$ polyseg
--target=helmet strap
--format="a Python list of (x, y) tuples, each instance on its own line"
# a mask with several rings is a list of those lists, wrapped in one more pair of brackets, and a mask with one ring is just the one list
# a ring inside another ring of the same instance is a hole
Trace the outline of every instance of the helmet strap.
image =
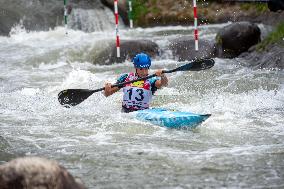
[(135, 75), (139, 77), (140, 77), (137, 72), (137, 68), (135, 66)]

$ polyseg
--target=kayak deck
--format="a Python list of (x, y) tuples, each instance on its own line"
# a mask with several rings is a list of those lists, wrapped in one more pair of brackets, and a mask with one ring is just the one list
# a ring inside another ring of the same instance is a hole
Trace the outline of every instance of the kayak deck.
[(175, 111), (159, 108), (152, 108), (154, 109), (149, 109), (137, 111), (136, 113), (136, 117), (138, 120), (145, 121), (152, 123), (152, 124), (166, 127), (171, 128), (194, 128), (211, 116), (211, 114), (198, 114), (187, 112)]

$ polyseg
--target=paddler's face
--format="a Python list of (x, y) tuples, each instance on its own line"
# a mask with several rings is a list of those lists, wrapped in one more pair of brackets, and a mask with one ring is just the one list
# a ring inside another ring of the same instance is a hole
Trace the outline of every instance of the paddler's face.
[(150, 69), (146, 68), (136, 68), (136, 73), (137, 73), (139, 77), (144, 77), (148, 76), (148, 70)]

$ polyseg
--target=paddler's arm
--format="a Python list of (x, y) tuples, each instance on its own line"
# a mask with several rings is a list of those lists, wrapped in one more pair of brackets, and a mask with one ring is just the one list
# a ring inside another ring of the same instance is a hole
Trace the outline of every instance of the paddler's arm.
[[(111, 88), (111, 83), (105, 83), (105, 86), (104, 95), (107, 97), (113, 94), (121, 89), (123, 87), (115, 87)], [(125, 82), (126, 77), (127, 79), (128, 74), (124, 74), (122, 75), (118, 78), (116, 83), (115, 84), (121, 83)]]
[(112, 89), (111, 84), (112, 83), (106, 83), (105, 86), (104, 95), (107, 97), (111, 95), (120, 90), (120, 88), (118, 87), (113, 87)]
[(159, 89), (164, 86), (167, 86), (168, 84), (168, 79), (166, 75), (162, 73), (162, 70), (158, 70), (154, 73), (159, 77), (161, 77), (161, 79), (156, 81), (155, 84), (155, 86)]

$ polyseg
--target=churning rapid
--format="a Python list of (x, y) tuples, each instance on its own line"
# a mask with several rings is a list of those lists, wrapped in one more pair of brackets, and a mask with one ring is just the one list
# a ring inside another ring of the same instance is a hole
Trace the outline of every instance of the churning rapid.
[[(158, 92), (153, 101), (152, 106), (199, 113), (208, 113), (213, 114), (209, 119), (194, 130), (184, 130), (166, 129), (133, 119), (130, 114), (120, 113), (122, 95), (121, 91), (108, 98), (97, 92), (79, 105), (68, 109), (61, 106), (57, 100), (57, 95), (61, 90), (71, 88), (81, 88), (94, 89), (102, 87), (106, 81), (114, 82), (119, 75), (133, 69), (132, 63), (127, 61), (120, 64), (106, 65), (96, 65), (91, 63), (91, 58), (105, 41), (114, 40), (114, 32), (97, 31), (90, 33), (70, 29), (67, 36), (62, 26), (49, 31), (28, 32), (21, 27), (15, 27), (9, 37), (0, 37), (0, 164), (20, 156), (40, 156), (57, 160), (75, 176), (80, 177), (88, 188), (249, 188), (280, 188), (284, 186), (284, 72), (277, 70), (255, 70), (244, 67), (244, 59), (215, 59), (216, 65), (209, 70), (197, 72), (178, 72), (169, 74), (169, 85)], [(161, 56), (152, 62), (151, 72), (159, 68), (168, 70), (184, 63), (172, 59), (171, 51), (166, 48), (170, 39), (183, 35), (192, 38), (193, 27), (160, 27), (145, 29), (138, 28), (131, 30), (125, 29), (121, 31), (121, 38), (132, 39), (150, 39), (157, 43), (161, 49)], [(210, 25), (200, 27), (200, 39), (214, 40), (215, 34), (224, 25)], [(265, 32), (266, 26), (260, 28)]]

